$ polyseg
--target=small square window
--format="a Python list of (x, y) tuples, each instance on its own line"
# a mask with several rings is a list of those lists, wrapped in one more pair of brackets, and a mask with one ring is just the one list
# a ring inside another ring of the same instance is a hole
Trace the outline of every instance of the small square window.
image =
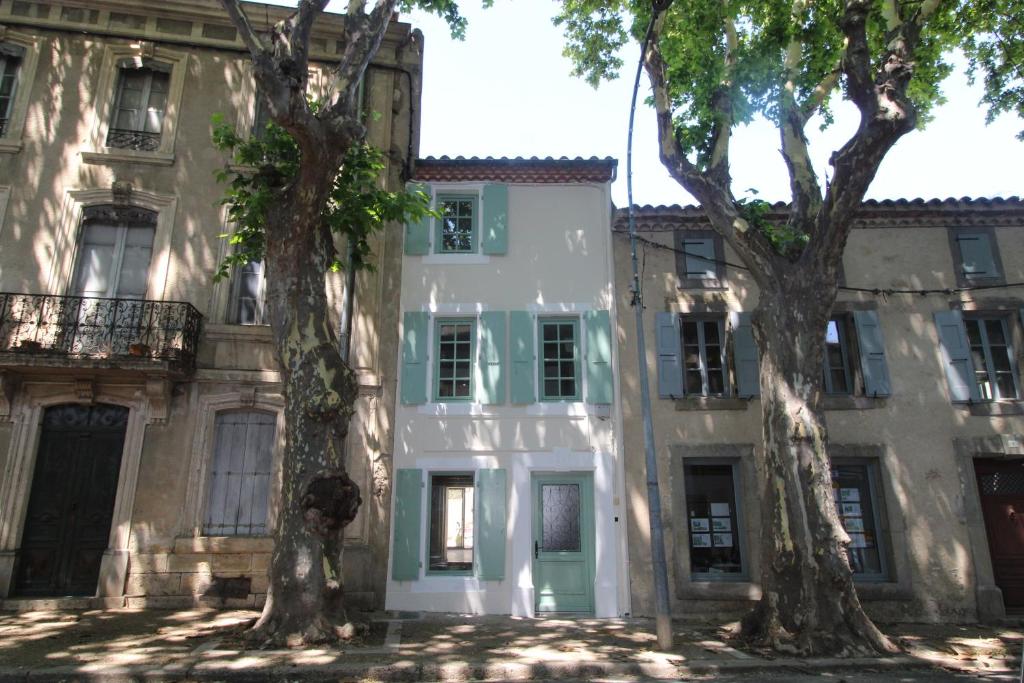
[(677, 230), (675, 234), (676, 264), (679, 286), (683, 288), (722, 288), (725, 273), (724, 262), (724, 250), (721, 237), (715, 232), (708, 230)]
[(471, 572), (473, 568), (474, 550), (474, 516), (475, 490), (473, 476), (464, 474), (431, 475), (428, 571), (436, 572)]
[(439, 320), (436, 326), (436, 360), (435, 364), (436, 386), (435, 398), (439, 401), (473, 401), (473, 360), (475, 356), (475, 320)]
[(887, 577), (885, 545), (882, 535), (880, 505), (876, 492), (876, 465), (870, 462), (837, 460), (833, 462), (831, 475), (835, 502), (841, 522), (851, 540), (848, 550), (849, 561), (854, 574), (861, 579), (883, 579)]
[(580, 366), (579, 321), (575, 319), (542, 319), (539, 324), (541, 401), (580, 401)]
[(684, 392), (686, 396), (728, 396), (727, 368), (724, 332), (724, 320), (719, 317), (712, 318), (692, 316), (683, 316), (681, 320), (681, 346), (683, 358)]
[(992, 228), (958, 228), (950, 230), (950, 244), (953, 255), (957, 284), (963, 287), (980, 284), (996, 284), (1005, 282), (995, 233)]
[(478, 206), (477, 197), (473, 195), (438, 195), (436, 209), (442, 215), (437, 221), (437, 231), (435, 253), (476, 253), (478, 245)]
[(704, 464), (686, 463), (684, 467), (690, 562), (691, 574), (701, 579), (718, 578), (735, 578), (745, 572), (740, 545), (741, 540), (736, 502), (736, 467), (734, 463), (718, 464)]

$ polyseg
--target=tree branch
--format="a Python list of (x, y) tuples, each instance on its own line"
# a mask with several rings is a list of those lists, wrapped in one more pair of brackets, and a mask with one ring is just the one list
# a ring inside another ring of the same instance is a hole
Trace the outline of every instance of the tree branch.
[(781, 259), (764, 235), (750, 228), (749, 223), (739, 214), (730, 187), (729, 175), (702, 173), (686, 156), (676, 137), (667, 77), (667, 66), (661, 53), (659, 40), (665, 19), (663, 11), (654, 22), (647, 50), (643, 56), (645, 68), (653, 90), (659, 143), (659, 153), (663, 164), (675, 180), (698, 200), (714, 228), (732, 247), (750, 268), (756, 281), (763, 286), (774, 276)]
[[(367, 15), (360, 9), (357, 13), (348, 15), (345, 25), (344, 49), (338, 65), (334, 72), (337, 95), (329, 109), (325, 110), (324, 118), (334, 127), (341, 126), (343, 121), (357, 119), (358, 91), (359, 82), (381, 44), (398, 0), (378, 0), (371, 12)], [(353, 0), (349, 5), (365, 5)], [(352, 131), (342, 135), (350, 135), (358, 132)]]
[(736, 61), (736, 51), (738, 47), (738, 38), (735, 22), (728, 12), (727, 1), (723, 0), (723, 5), (726, 11), (724, 22), (724, 29), (726, 37), (725, 77), (713, 97), (712, 105), (715, 111), (713, 134), (714, 142), (709, 167), (712, 172), (726, 180), (730, 179), (729, 152), (733, 122), (733, 117), (730, 94)]
[(240, 4), (240, 0), (221, 0), (223, 5), (231, 21), (238, 31), (241, 39), (249, 51), (254, 61), (266, 55), (268, 51), (261, 38), (253, 28)]
[(808, 216), (817, 210), (821, 202), (821, 190), (811, 161), (804, 131), (808, 118), (796, 101), (796, 88), (797, 72), (800, 66), (803, 46), (799, 38), (799, 27), (803, 20), (802, 16), (806, 8), (806, 0), (793, 0), (791, 14), (794, 30), (785, 54), (784, 65), (785, 83), (780, 92), (779, 113), (778, 123), (782, 148), (781, 152), (788, 170), (792, 199), (789, 221), (793, 226), (805, 226)]
[(866, 23), (870, 4), (864, 0), (848, 0), (844, 14), (840, 22), (846, 41), (846, 48), (842, 60), (842, 69), (847, 78), (848, 92), (851, 99), (863, 113), (875, 107), (875, 96), (874, 83), (871, 73), (871, 55), (867, 40)]

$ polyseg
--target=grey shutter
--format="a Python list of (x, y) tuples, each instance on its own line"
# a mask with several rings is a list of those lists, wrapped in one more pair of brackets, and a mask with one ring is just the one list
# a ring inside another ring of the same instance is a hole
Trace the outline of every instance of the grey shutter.
[(507, 314), (503, 311), (489, 311), (480, 313), (479, 358), (481, 384), (478, 396), (480, 403), (487, 405), (497, 405), (505, 402), (505, 374), (506, 324)]
[(974, 369), (970, 354), (970, 348), (963, 322), (961, 311), (957, 310), (936, 311), (934, 316), (939, 338), (941, 356), (946, 375), (952, 403), (961, 403), (979, 399), (977, 385), (974, 379)]
[(682, 275), (687, 279), (716, 279), (715, 251), (713, 238), (690, 238), (684, 237), (682, 243), (685, 259), (685, 266), (686, 272)]
[(744, 398), (756, 397), (760, 395), (759, 376), (759, 362), (758, 351), (752, 332), (751, 316), (750, 312), (740, 312), (730, 315), (733, 328), (733, 342), (734, 364), (737, 386), (737, 396)]
[[(406, 255), (425, 255), (429, 253), (429, 245), (430, 231), (434, 220), (432, 216), (426, 214), (418, 220), (408, 221), (405, 227), (405, 238), (404, 243)], [(421, 191), (429, 198), (431, 194), (431, 185), (411, 183), (407, 185), (407, 192)]]
[(991, 278), (1000, 276), (995, 261), (992, 244), (988, 234), (982, 233), (970, 233), (966, 234), (960, 234), (956, 237), (960, 250), (962, 273), (965, 278)]
[(658, 396), (663, 398), (683, 397), (683, 382), (681, 358), (681, 341), (678, 314), (667, 312), (658, 312), (655, 316), (657, 355), (657, 368)]
[(891, 396), (891, 385), (886, 360), (884, 345), (884, 340), (879, 322), (877, 311), (873, 310), (854, 311), (854, 320), (857, 331), (861, 366), (865, 387), (865, 396)]
[(506, 526), (507, 515), (506, 506), (507, 477), (505, 469), (482, 469), (477, 472), (477, 505), (479, 512), (476, 531), (476, 554), (478, 578), (482, 580), (504, 580), (505, 570)]
[(276, 416), (260, 412), (231, 411), (217, 414), (215, 422), (215, 448), (211, 470), (203, 532), (207, 535), (261, 535), (266, 533), (266, 529)]

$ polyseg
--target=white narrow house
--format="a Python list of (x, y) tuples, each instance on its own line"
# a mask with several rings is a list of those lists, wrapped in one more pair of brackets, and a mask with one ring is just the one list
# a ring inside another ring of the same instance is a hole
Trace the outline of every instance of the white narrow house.
[(414, 179), (441, 215), (406, 227), (400, 308), (401, 342), (393, 463), (392, 538), (386, 598), (387, 609), (529, 616), (553, 612), (612, 617), (629, 612), (623, 508), (623, 470), (619, 416), (610, 222), (610, 186), (617, 165), (613, 159), (440, 159), (419, 160)]

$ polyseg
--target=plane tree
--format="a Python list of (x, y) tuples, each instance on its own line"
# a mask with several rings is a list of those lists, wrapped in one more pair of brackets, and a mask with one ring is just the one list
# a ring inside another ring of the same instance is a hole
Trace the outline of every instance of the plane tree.
[[(762, 597), (742, 623), (743, 634), (762, 644), (805, 654), (895, 651), (895, 645), (870, 621), (859, 602), (847, 553), (850, 541), (840, 522), (833, 499), (828, 433), (823, 407), (823, 338), (836, 295), (842, 255), (856, 212), (888, 152), (904, 136), (925, 124), (943, 99), (942, 81), (952, 70), (954, 50), (963, 50), (971, 78), (982, 78), (990, 117), (1003, 112), (1024, 113), (1024, 35), (1020, 31), (1024, 4), (1018, 0), (956, 2), (937, 0), (679, 0), (563, 0), (556, 23), (562, 26), (576, 73), (594, 84), (616, 76), (622, 64), (619, 50), (631, 40), (642, 44), (642, 65), (650, 85), (661, 161), (673, 178), (698, 201), (712, 228), (732, 247), (749, 269), (760, 293), (751, 321), (760, 359), (760, 390), (764, 447), (760, 450), (761, 578)], [(769, 222), (766, 201), (737, 198), (733, 191), (729, 157), (735, 129), (762, 116), (776, 126), (781, 154), (788, 173), (790, 200), (786, 221)], [(815, 171), (808, 143), (808, 125), (830, 125), (835, 104), (850, 102), (860, 117), (857, 129), (831, 157), (824, 179)]]

